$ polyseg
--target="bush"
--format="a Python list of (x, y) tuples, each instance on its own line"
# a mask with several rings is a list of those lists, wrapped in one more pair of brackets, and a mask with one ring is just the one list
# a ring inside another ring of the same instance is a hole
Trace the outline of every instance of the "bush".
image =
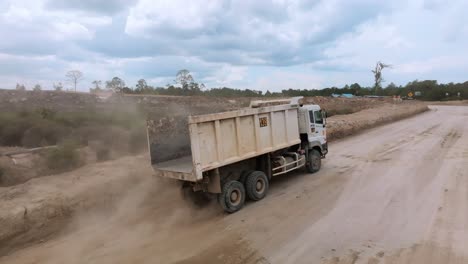
[(63, 172), (67, 171), (72, 170), (79, 167), (83, 164), (79, 153), (77, 149), (77, 144), (69, 141), (64, 143), (60, 145), (56, 148), (51, 149), (47, 154), (46, 161), (46, 165), (48, 169), (56, 173), (59, 172)]
[(55, 145), (61, 140), (65, 139), (65, 136), (69, 134), (69, 129), (58, 125), (56, 123), (46, 120), (42, 120), (44, 121), (35, 122), (31, 127), (24, 131), (21, 143), (22, 146), (30, 148), (35, 147)]
[[(59, 112), (45, 108), (41, 108), (36, 110), (20, 111), (16, 112), (0, 112), (0, 146), (18, 146), (30, 148), (55, 145), (67, 140), (75, 142), (76, 147), (81, 146), (88, 146), (90, 142), (101, 142), (102, 147), (96, 150), (97, 160), (101, 161), (110, 159), (115, 153), (117, 156), (132, 153), (138, 153), (147, 146), (147, 142), (144, 115), (139, 112), (129, 111), (130, 112), (118, 111), (98, 111), (95, 109), (72, 112)], [(48, 167), (55, 170), (67, 170), (69, 165), (76, 166), (65, 161), (62, 165), (60, 160), (54, 161), (54, 155), (58, 155), (54, 149), (50, 159), (52, 159)], [(65, 151), (64, 146), (60, 146), (57, 151)], [(75, 159), (70, 156), (65, 156), (64, 158)]]

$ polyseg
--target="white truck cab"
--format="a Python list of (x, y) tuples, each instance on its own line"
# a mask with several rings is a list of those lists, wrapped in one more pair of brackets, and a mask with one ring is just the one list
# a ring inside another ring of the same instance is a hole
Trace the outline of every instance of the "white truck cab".
[(301, 135), (301, 140), (308, 142), (308, 148), (312, 149), (315, 147), (320, 148), (320, 152), (323, 158), (328, 153), (328, 147), (326, 133), (326, 112), (321, 109), (319, 105), (302, 105), (299, 109), (298, 113), (299, 125), (299, 131)]

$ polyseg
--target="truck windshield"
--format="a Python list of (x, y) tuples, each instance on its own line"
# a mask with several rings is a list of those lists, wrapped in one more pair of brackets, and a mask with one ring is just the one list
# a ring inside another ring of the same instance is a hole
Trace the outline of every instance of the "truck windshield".
[(316, 125), (317, 124), (323, 124), (323, 120), (322, 113), (319, 111), (314, 111), (314, 116)]

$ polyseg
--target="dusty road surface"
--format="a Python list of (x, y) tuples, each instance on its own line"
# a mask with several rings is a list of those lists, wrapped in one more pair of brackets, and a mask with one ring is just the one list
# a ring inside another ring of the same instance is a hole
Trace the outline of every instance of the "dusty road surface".
[(320, 172), (316, 174), (297, 173), (274, 179), (268, 198), (258, 202), (250, 202), (238, 213), (225, 216), (215, 204), (200, 210), (188, 208), (174, 192), (174, 185), (153, 178), (129, 192), (118, 204), (118, 209), (111, 212), (89, 212), (75, 217), (65, 233), (2, 257), (0, 262), (5, 264), (30, 263), (364, 263), (368, 264), (385, 263), (468, 263), (468, 106), (436, 106), (426, 113), (388, 125), (369, 130), (357, 136), (334, 142)]

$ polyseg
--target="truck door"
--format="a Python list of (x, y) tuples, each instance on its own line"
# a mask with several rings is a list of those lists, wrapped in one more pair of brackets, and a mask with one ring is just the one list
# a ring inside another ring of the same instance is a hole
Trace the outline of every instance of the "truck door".
[(309, 139), (310, 142), (314, 140), (318, 140), (322, 145), (326, 142), (325, 121), (324, 115), (323, 115), (322, 111), (318, 110), (310, 110), (309, 112), (310, 124), (310, 133), (309, 135), (314, 139)]

